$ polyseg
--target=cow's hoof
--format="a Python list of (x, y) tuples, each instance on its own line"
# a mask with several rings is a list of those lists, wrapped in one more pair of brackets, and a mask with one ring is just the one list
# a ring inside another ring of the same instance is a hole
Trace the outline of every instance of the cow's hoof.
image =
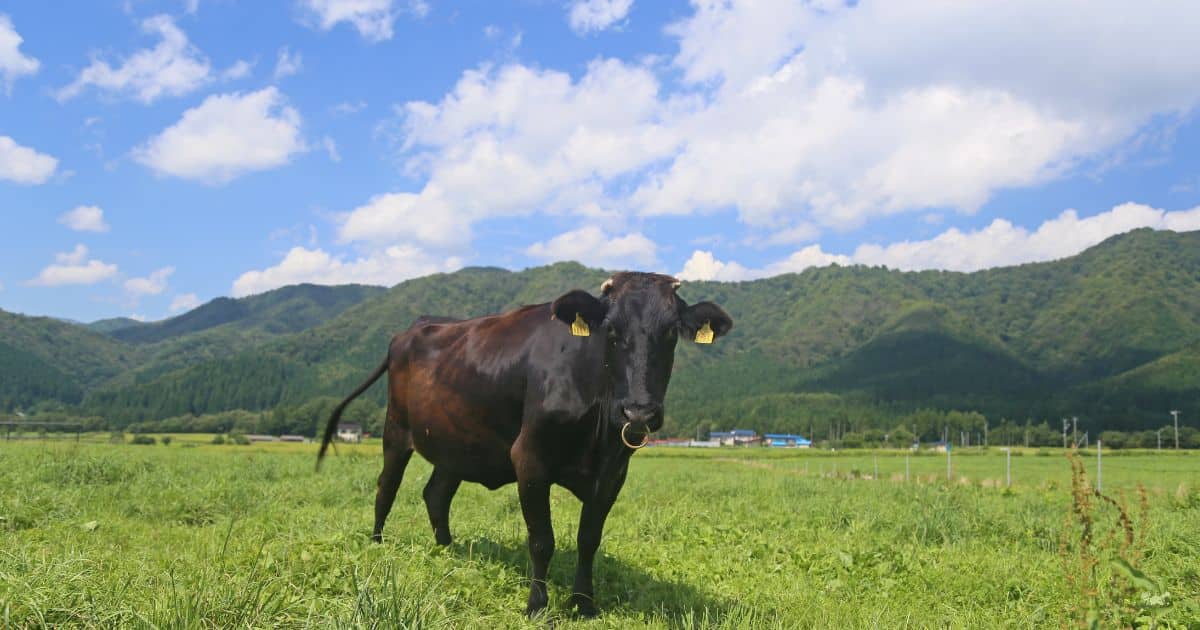
[(571, 602), (575, 607), (577, 615), (586, 618), (593, 618), (599, 616), (599, 611), (596, 607), (592, 598), (584, 595), (577, 594), (572, 596)]
[(533, 618), (543, 614), (547, 608), (548, 604), (548, 598), (537, 600), (531, 598), (527, 604), (525, 611), (526, 617)]
[(377, 543), (382, 543), (382, 534), (378, 533), (371, 535), (371, 538), (372, 542)]
[(452, 538), (449, 533), (435, 532), (435, 541), (437, 545), (442, 546), (449, 546), (452, 542)]

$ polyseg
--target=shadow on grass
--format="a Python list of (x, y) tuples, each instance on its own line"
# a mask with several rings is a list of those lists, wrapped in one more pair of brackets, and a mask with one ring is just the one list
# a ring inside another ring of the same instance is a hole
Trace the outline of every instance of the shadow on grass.
[[(688, 583), (664, 580), (622, 560), (605, 554), (602, 547), (595, 560), (594, 579), (596, 603), (601, 615), (639, 613), (648, 616), (666, 617), (668, 621), (687, 621), (686, 625), (718, 623), (739, 607), (734, 602), (723, 600)], [(504, 566), (528, 578), (530, 570), (528, 550), (524, 543), (497, 542), (485, 536), (470, 536), (455, 539), (448, 551), (462, 558)], [(568, 599), (574, 584), (574, 574), (578, 561), (577, 549), (572, 548), (558, 548), (551, 563), (548, 579), (551, 586), (551, 610), (568, 611)], [(522, 580), (522, 589), (528, 588), (528, 581)], [(528, 591), (522, 590), (522, 599)]]

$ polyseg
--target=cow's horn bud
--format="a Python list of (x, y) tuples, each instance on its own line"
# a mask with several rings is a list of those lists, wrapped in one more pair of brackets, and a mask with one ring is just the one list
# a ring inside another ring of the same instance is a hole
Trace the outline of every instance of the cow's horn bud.
[(613, 284), (613, 279), (609, 277), (601, 286), (601, 295), (605, 294), (612, 288)]

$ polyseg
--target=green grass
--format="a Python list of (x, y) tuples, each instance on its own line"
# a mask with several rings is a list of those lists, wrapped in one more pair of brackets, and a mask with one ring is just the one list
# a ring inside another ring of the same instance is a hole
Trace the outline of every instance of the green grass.
[[(133, 446), (60, 442), (0, 444), (0, 626), (185, 627), (545, 627), (546, 619), (529, 622), (521, 616), (527, 591), (524, 528), (513, 485), (494, 492), (464, 484), (452, 507), (453, 546), (435, 547), (419, 494), (431, 468), (414, 457), (380, 546), (369, 543), (374, 481), (381, 463), (378, 445), (342, 446), (319, 474), (313, 471), (315, 444)], [(946, 484), (944, 454), (910, 458), (914, 481), (902, 482), (904, 454), (678, 450), (662, 449), (639, 452), (607, 526), (596, 573), (600, 619), (575, 620), (565, 608), (574, 568), (578, 502), (558, 488), (552, 496), (558, 551), (552, 564), (550, 620), (560, 627), (984, 627), (1063, 627), (1074, 622), (1068, 604), (1079, 596), (1067, 579), (1059, 544), (1071, 501), (1069, 467), (1061, 454), (1013, 456), (1014, 486), (1002, 488), (1004, 453), (955, 455), (955, 482)], [(1154, 583), (1160, 615), (1175, 627), (1198, 627), (1200, 592), (1200, 454), (1105, 456), (1105, 486), (1134, 505), (1139, 480), (1149, 487), (1146, 519), (1137, 523), (1142, 569)], [(1135, 611), (1150, 611), (1146, 593)], [(870, 478), (877, 458), (881, 479)], [(1109, 521), (1097, 518), (1100, 534)]]

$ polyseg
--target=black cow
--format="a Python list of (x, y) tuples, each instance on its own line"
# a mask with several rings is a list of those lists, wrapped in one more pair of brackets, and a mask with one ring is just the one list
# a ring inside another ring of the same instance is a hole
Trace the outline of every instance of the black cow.
[(730, 331), (733, 321), (721, 307), (706, 301), (690, 306), (676, 294), (680, 281), (661, 274), (620, 272), (604, 283), (599, 298), (577, 289), (549, 303), (523, 307), (504, 314), (460, 321), (426, 317), (392, 339), (386, 359), (369, 378), (334, 410), (327, 427), (317, 461), (325, 454), (343, 409), (386, 371), (389, 378), (387, 418), (384, 430), (384, 467), (378, 481), (373, 538), (378, 542), (404, 471), (414, 449), (435, 466), (423, 493), (438, 545), (450, 544), (449, 503), (462, 481), (474, 481), (492, 489), (517, 481), (528, 537), (533, 573), (526, 612), (531, 615), (547, 607), (546, 577), (555, 545), (549, 503), (550, 484), (560, 484), (583, 502), (578, 535), (578, 564), (571, 601), (582, 615), (594, 615), (592, 568), (605, 520), (625, 480), (629, 458), (663, 423), (663, 405), (679, 335), (706, 344)]

